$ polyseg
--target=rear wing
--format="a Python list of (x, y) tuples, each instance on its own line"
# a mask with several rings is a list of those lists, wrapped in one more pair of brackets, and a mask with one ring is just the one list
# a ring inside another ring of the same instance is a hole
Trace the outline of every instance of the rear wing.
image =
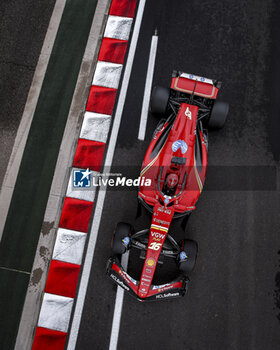
[(175, 71), (173, 71), (172, 78), (171, 88), (178, 91), (203, 97), (212, 99), (216, 99), (219, 90), (221, 86), (221, 82), (191, 74)]

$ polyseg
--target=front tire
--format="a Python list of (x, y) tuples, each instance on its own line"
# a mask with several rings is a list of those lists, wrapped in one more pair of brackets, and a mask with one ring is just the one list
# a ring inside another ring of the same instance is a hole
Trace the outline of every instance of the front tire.
[(209, 128), (214, 129), (219, 129), (223, 128), (227, 118), (229, 110), (229, 104), (225, 102), (221, 101), (215, 101), (213, 106), (212, 110), (208, 123)]
[(132, 227), (131, 225), (126, 223), (121, 222), (117, 224), (113, 237), (112, 242), (112, 252), (117, 255), (120, 255), (125, 253), (129, 245), (124, 242), (124, 239), (128, 237), (129, 239), (125, 241), (129, 241), (132, 231)]
[(179, 269), (182, 273), (186, 274), (190, 273), (194, 269), (196, 261), (198, 249), (197, 241), (186, 239), (182, 241), (181, 253), (179, 255)]
[(170, 91), (169, 89), (158, 86), (155, 86), (153, 89), (151, 99), (150, 108), (152, 113), (155, 114), (160, 115), (164, 115), (166, 111), (169, 99)]

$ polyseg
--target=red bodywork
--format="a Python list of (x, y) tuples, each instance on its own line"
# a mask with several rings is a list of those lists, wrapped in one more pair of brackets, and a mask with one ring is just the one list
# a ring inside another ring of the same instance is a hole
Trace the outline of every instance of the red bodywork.
[[(158, 180), (162, 188), (166, 177), (170, 173), (176, 173), (180, 179), (176, 190), (175, 196), (181, 192), (185, 174), (187, 173), (186, 183), (183, 191), (173, 202), (174, 211), (181, 213), (195, 209), (195, 204), (202, 190), (203, 185), (206, 173), (207, 159), (207, 151), (202, 132), (200, 134), (202, 146), (202, 166), (199, 172), (196, 166), (195, 153), (196, 125), (198, 106), (182, 103), (180, 109), (169, 135), (160, 151), (153, 158), (151, 155), (157, 141), (168, 126), (167, 122), (155, 136), (148, 149), (143, 162), (140, 175), (151, 180), (151, 186), (141, 186), (138, 194), (148, 205), (153, 206), (159, 203), (159, 199), (165, 200), (158, 190)], [(177, 140), (186, 142), (187, 147), (187, 151), (183, 154), (181, 146), (174, 152), (172, 146)], [(185, 164), (176, 168), (172, 163), (172, 157), (179, 157), (185, 159)], [(161, 178), (159, 175), (162, 166)], [(186, 117), (186, 111), (189, 116), (191, 117)]]
[[(151, 291), (150, 288), (157, 264), (160, 253), (173, 217), (174, 213), (184, 213), (195, 209), (195, 204), (202, 190), (206, 174), (207, 160), (207, 151), (202, 131), (200, 131), (200, 136), (202, 156), (202, 165), (198, 168), (196, 164), (195, 148), (198, 107), (187, 103), (182, 103), (174, 123), (163, 145), (157, 154), (153, 155), (153, 150), (158, 141), (168, 126), (168, 122), (164, 124), (154, 137), (146, 153), (142, 166), (140, 175), (146, 179), (151, 179), (151, 187), (141, 186), (139, 190), (138, 196), (142, 198), (145, 203), (153, 207), (153, 215), (146, 256), (137, 293), (139, 297), (144, 298), (148, 296)], [(207, 83), (180, 77), (172, 78), (171, 88), (191, 94), (195, 87), (195, 95), (216, 99), (219, 90), (213, 85)], [(176, 191), (170, 199), (168, 203), (164, 203), (166, 198), (159, 189), (163, 188), (166, 178), (169, 173), (174, 173), (178, 175), (179, 179)], [(173, 157), (177, 157), (184, 158), (184, 164), (175, 166), (172, 162)], [(182, 147), (175, 147), (173, 146), (176, 141), (184, 141), (187, 146), (187, 151)], [(186, 183), (183, 182), (186, 175)]]
[[(182, 288), (183, 281), (174, 281), (159, 288), (151, 285), (161, 251), (167, 235), (173, 217), (187, 214), (194, 210), (196, 202), (202, 190), (206, 174), (207, 160), (207, 148), (202, 129), (197, 127), (197, 120), (199, 107), (193, 104), (181, 103), (178, 113), (171, 125), (168, 120), (158, 128), (147, 150), (142, 166), (140, 176), (145, 179), (145, 185), (148, 178), (152, 181), (150, 186), (144, 185), (140, 186), (138, 196), (140, 200), (153, 214), (145, 260), (143, 267), (140, 281), (135, 281), (114, 262), (111, 268), (120, 275), (138, 297), (143, 300), (163, 291), (164, 288), (173, 290)], [(171, 89), (190, 94), (212, 99), (216, 98), (219, 89), (208, 79), (200, 78), (202, 80), (187, 77), (183, 75), (172, 78)], [(168, 195), (164, 189), (168, 174), (176, 174), (173, 179), (178, 179), (178, 183), (172, 194)], [(199, 146), (200, 157), (198, 166), (197, 151)]]
[[(201, 192), (206, 173), (207, 157), (207, 152), (202, 133), (201, 132), (203, 163), (202, 170), (200, 173), (196, 167), (195, 152), (196, 124), (198, 107), (184, 103), (180, 107), (179, 112), (166, 140), (159, 153), (152, 158), (151, 154), (154, 147), (167, 125), (164, 125), (160, 131), (156, 134), (148, 149), (142, 166), (141, 175), (147, 179), (151, 179), (151, 185), (149, 188), (141, 187), (138, 194), (147, 204), (154, 207), (153, 214), (146, 257), (137, 294), (139, 297), (144, 298), (148, 296), (160, 253), (173, 217), (175, 212), (184, 213), (195, 209), (195, 204)], [(168, 203), (163, 204), (166, 199), (159, 189), (157, 183), (162, 188), (164, 184), (166, 177), (170, 173), (176, 173), (179, 179), (174, 198), (170, 198)], [(175, 152), (172, 148), (172, 145), (179, 140), (186, 141), (187, 147), (186, 153), (180, 146)], [(185, 165), (174, 166), (171, 161), (173, 157), (185, 158)], [(182, 191), (185, 175), (186, 177), (184, 188)]]

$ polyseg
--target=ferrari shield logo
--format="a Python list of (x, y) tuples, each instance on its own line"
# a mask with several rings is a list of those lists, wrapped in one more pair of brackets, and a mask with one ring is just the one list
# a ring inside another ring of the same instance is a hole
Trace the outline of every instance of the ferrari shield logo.
[(191, 120), (192, 118), (192, 113), (189, 108), (188, 106), (185, 112), (185, 114), (188, 118), (189, 119)]

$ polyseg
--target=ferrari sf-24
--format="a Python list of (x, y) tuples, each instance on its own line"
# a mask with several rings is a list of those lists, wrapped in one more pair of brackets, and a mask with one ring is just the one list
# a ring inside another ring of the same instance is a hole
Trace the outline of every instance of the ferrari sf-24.
[[(224, 126), (228, 113), (229, 107), (227, 103), (216, 99), (222, 82), (214, 80), (180, 72), (174, 71), (172, 75), (171, 85), (169, 89), (157, 86), (152, 90), (150, 105), (150, 109), (153, 115), (162, 116), (145, 155), (139, 176), (151, 179), (151, 186), (139, 186), (138, 197), (139, 202), (153, 215), (150, 228), (135, 232), (131, 224), (121, 222), (117, 224), (112, 241), (112, 255), (107, 264), (107, 274), (115, 282), (139, 300), (144, 301), (173, 298), (183, 296), (186, 292), (189, 281), (189, 275), (194, 268), (198, 250), (197, 243), (193, 240), (187, 239), (177, 242), (169, 232), (170, 225), (173, 219), (187, 217), (191, 214), (202, 191), (206, 174), (208, 143), (208, 129), (218, 129)], [(122, 268), (120, 256), (132, 248), (139, 249), (144, 260), (141, 276), (134, 279)], [(172, 281), (159, 285), (152, 284), (156, 269), (162, 256), (174, 259), (178, 265), (177, 276)]]

